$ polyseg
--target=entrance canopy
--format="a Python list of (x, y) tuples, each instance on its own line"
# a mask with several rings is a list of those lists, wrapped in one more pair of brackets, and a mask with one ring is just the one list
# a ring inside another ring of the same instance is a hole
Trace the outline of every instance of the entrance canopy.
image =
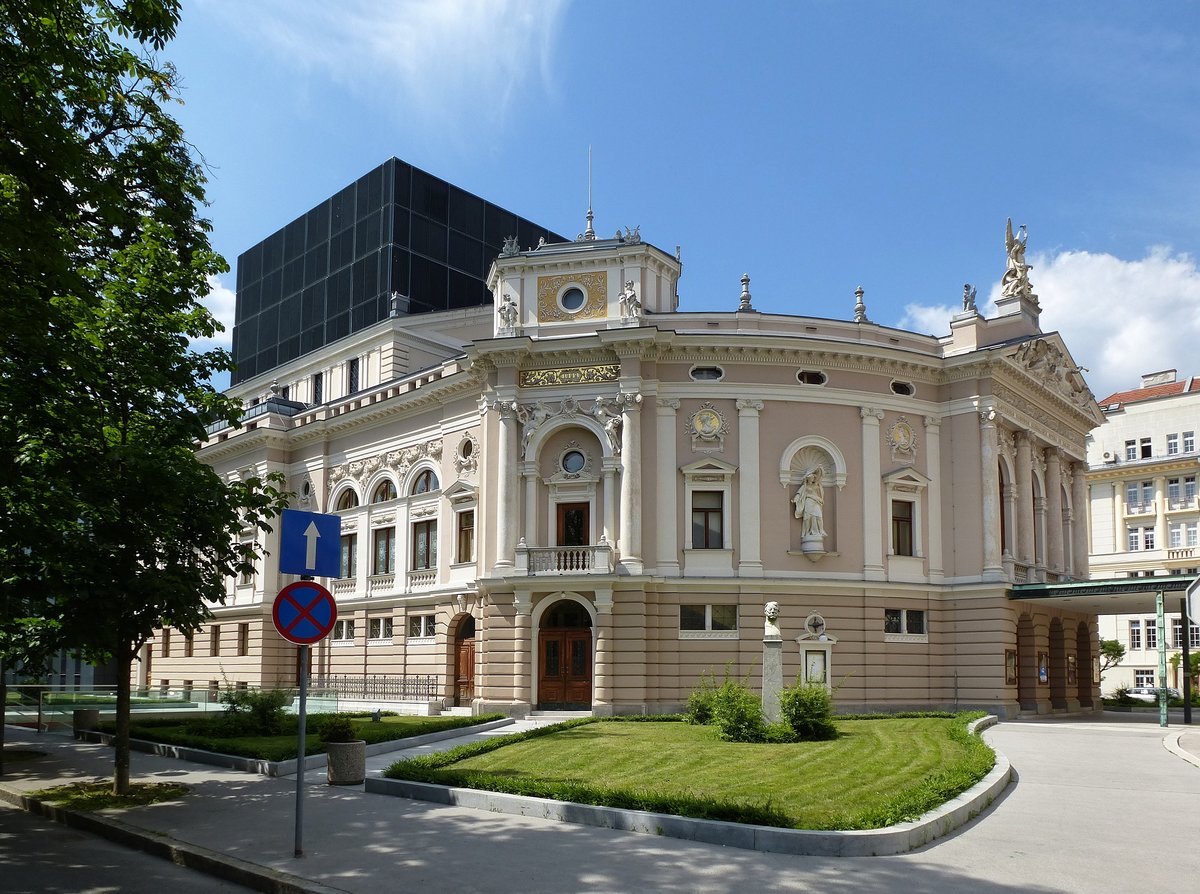
[(1156, 593), (1163, 592), (1167, 611), (1178, 611), (1178, 599), (1184, 598), (1186, 589), (1197, 578), (1189, 576), (1162, 576), (1142, 578), (1126, 578), (1058, 583), (1040, 583), (1016, 585), (1011, 588), (1009, 597), (1012, 601), (1042, 604), (1078, 612), (1089, 612), (1098, 615), (1136, 613), (1155, 610)]

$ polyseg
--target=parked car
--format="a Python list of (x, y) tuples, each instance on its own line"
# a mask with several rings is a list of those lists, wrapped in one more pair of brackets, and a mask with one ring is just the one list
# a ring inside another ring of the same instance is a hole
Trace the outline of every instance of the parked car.
[[(1157, 687), (1133, 687), (1127, 690), (1128, 696), (1137, 700), (1152, 703), (1157, 703), (1159, 690)], [(1166, 691), (1169, 699), (1180, 699), (1181, 695), (1178, 689), (1168, 687)]]

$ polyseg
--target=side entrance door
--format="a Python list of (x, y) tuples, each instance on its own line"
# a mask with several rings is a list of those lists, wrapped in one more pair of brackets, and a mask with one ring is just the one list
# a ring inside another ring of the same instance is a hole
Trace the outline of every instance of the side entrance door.
[(455, 706), (469, 706), (475, 697), (475, 624), (473, 616), (466, 616), (460, 623), (456, 638), (455, 689)]
[(544, 709), (585, 710), (591, 708), (591, 658), (592, 632), (590, 628), (544, 629), (539, 635), (539, 665), (540, 669), (538, 693), (539, 707)]
[(589, 503), (560, 503), (557, 507), (557, 546), (584, 546), (589, 545)]

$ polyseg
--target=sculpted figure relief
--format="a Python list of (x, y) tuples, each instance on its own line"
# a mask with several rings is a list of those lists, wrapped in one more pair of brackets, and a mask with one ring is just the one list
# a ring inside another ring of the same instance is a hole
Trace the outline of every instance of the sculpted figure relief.
[(500, 321), (500, 325), (501, 329), (510, 330), (514, 329), (517, 323), (518, 312), (516, 304), (510, 295), (505, 295), (497, 311)]
[(1006, 297), (1031, 297), (1032, 293), (1028, 275), (1029, 265), (1025, 263), (1025, 255), (1028, 236), (1025, 225), (1021, 225), (1014, 236), (1011, 218), (1008, 218), (1005, 241), (1007, 256), (1007, 267), (1001, 282), (1002, 294)]
[(793, 499), (795, 507), (795, 518), (802, 520), (802, 537), (824, 537), (826, 533), (823, 522), (824, 489), (823, 484), (823, 469), (818, 466), (807, 472)]
[(764, 609), (765, 620), (764, 627), (764, 635), (771, 636), (777, 636), (781, 634), (778, 624), (778, 620), (780, 615), (780, 604), (776, 601), (770, 601), (765, 604)]
[(609, 438), (613, 453), (618, 455), (621, 451), (621, 430), (622, 418), (620, 413), (613, 410), (609, 403), (602, 398), (598, 397), (594, 400), (593, 415), (602, 425)]
[(640, 301), (637, 296), (634, 281), (627, 281), (619, 297), (619, 313), (624, 318), (635, 318), (641, 316), (642, 306)]

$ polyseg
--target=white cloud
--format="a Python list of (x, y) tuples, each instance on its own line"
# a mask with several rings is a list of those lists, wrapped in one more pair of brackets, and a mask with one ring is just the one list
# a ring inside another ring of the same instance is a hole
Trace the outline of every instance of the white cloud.
[(209, 281), (210, 292), (201, 302), (224, 327), (224, 332), (217, 332), (212, 339), (194, 339), (190, 345), (193, 350), (201, 351), (216, 348), (232, 349), (232, 334), (235, 317), (236, 293), (227, 287), (215, 276), (210, 276)]
[[(1200, 335), (1200, 271), (1194, 258), (1162, 246), (1151, 248), (1143, 259), (1128, 261), (1109, 254), (1074, 251), (1032, 256), (1030, 277), (1042, 305), (1041, 326), (1044, 331), (1060, 331), (1075, 361), (1088, 369), (1086, 380), (1099, 400), (1114, 392), (1138, 387), (1143, 373), (1175, 368), (1183, 378), (1200, 374), (1200, 359), (1194, 359)], [(949, 318), (962, 308), (939, 306), (908, 305), (900, 327), (940, 334), (949, 332)], [(994, 283), (987, 302), (980, 301), (980, 312), (993, 316), (1000, 284)]]
[(565, 0), (393, 0), (387, 3), (353, 0), (331, 3), (276, 0), (272, 2), (239, 5), (230, 23), (298, 69), (320, 69), (322, 74), (396, 112), (408, 121), (417, 116), (420, 124), (458, 129), (469, 123), (473, 134), (505, 120), (515, 97), (549, 89), (550, 62), (566, 9)]

